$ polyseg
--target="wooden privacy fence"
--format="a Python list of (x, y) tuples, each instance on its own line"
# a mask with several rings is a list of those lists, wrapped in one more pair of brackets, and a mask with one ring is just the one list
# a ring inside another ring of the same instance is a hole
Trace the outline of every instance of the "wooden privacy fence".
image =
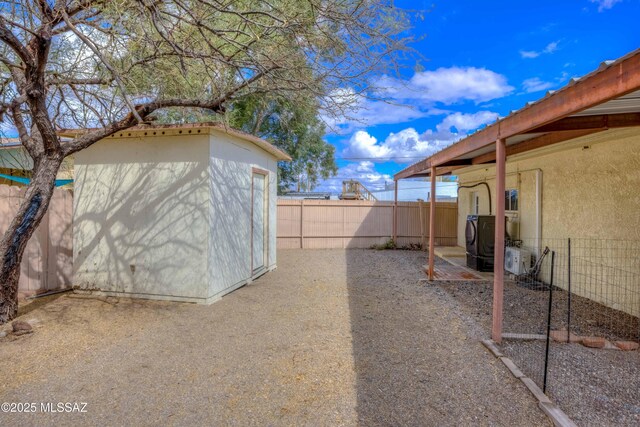
[[(294, 200), (278, 199), (278, 210), (277, 247), (281, 249), (304, 248), (316, 249), (331, 248), (368, 248), (375, 244), (384, 243), (393, 237), (394, 202), (322, 200)], [(413, 202), (397, 202), (397, 246), (427, 242), (429, 229), (429, 203)], [(436, 232), (435, 241), (436, 245), (457, 245), (457, 203), (436, 203)]]
[[(24, 296), (70, 287), (72, 278), (72, 261), (73, 255), (72, 238), (72, 214), (73, 194), (71, 190), (56, 189), (51, 200), (47, 213), (29, 241), (25, 250), (21, 264), (21, 273), (19, 285), (19, 293)], [(25, 188), (5, 185), (0, 185), (0, 235), (4, 234), (7, 229), (23, 199)]]

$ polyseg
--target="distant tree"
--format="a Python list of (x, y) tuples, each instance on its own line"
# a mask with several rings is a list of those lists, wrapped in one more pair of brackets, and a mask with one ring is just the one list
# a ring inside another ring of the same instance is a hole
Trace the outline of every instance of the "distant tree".
[(292, 158), (292, 162), (279, 162), (279, 194), (292, 189), (299, 191), (312, 191), (317, 185), (319, 179), (326, 179), (337, 174), (337, 167), (334, 156), (336, 148), (324, 140), (325, 126), (319, 117), (320, 107), (317, 98), (286, 98), (257, 94), (242, 98), (231, 105), (229, 113), (229, 121), (230, 125), (268, 140), (288, 153)]
[[(407, 20), (403, 12), (394, 7), (392, 0), (23, 0), (0, 3), (0, 119), (5, 127), (14, 127), (33, 162), (32, 179), (17, 214), (0, 240), (0, 324), (11, 319), (17, 314), (17, 293), (21, 260), (26, 244), (46, 212), (53, 192), (55, 177), (63, 159), (118, 131), (146, 122), (169, 109), (201, 109), (222, 113), (235, 101), (254, 94), (270, 94), (275, 99), (318, 99), (327, 114), (339, 114), (351, 108), (356, 98), (350, 94), (364, 93), (375, 75), (389, 71), (407, 42), (403, 35)], [(87, 128), (74, 139), (62, 141), (57, 132), (62, 128)], [(315, 173), (317, 166), (306, 164)]]

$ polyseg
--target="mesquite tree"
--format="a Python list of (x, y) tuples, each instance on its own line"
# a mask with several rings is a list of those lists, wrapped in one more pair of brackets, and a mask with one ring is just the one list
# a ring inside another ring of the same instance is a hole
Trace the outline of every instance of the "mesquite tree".
[[(116, 132), (179, 109), (207, 110), (220, 113), (233, 101), (256, 94), (302, 94), (317, 98), (326, 112), (337, 114), (349, 108), (355, 94), (366, 93), (373, 76), (386, 71), (406, 45), (406, 15), (394, 7), (392, 0), (20, 0), (0, 3), (0, 119), (4, 128), (16, 133), (33, 162), (32, 179), (19, 210), (0, 242), (0, 324), (17, 315), (17, 291), (21, 260), (26, 244), (48, 208), (58, 170), (65, 158)], [(84, 129), (73, 139), (59, 138), (59, 130)]]

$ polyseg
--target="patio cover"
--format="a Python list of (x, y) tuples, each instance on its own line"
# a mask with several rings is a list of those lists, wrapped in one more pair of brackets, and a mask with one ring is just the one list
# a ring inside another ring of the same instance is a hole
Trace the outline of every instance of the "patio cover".
[[(394, 180), (415, 177), (451, 174), (458, 169), (474, 165), (496, 164), (496, 194), (505, 193), (505, 163), (508, 156), (517, 154), (609, 129), (636, 126), (640, 126), (640, 48), (614, 61), (604, 61), (598, 69), (580, 78), (574, 78), (564, 87), (556, 91), (549, 91), (545, 97), (518, 110), (423, 160), (416, 163), (395, 174)], [(495, 342), (502, 342), (502, 316), (504, 273), (503, 269), (504, 255), (504, 221), (499, 220), (505, 215), (504, 197), (496, 197), (496, 210), (494, 277), (492, 338)], [(428, 274), (431, 281), (434, 275), (435, 192), (435, 179), (431, 179), (429, 262)], [(394, 226), (396, 215), (394, 210)]]
[(608, 129), (640, 125), (640, 48), (616, 60), (603, 62), (598, 69), (580, 78), (573, 79), (564, 87), (556, 91), (550, 91), (540, 100), (533, 102), (433, 155), (406, 168), (394, 175), (395, 180), (414, 177), (430, 176), (432, 167), (436, 167), (436, 175), (450, 174), (460, 168), (477, 164), (495, 163), (496, 154), (495, 142), (499, 139), (505, 139), (507, 156), (521, 153)]

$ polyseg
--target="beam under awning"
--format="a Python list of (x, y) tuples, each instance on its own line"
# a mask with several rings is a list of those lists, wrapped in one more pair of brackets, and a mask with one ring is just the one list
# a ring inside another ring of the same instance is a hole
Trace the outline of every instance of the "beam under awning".
[[(527, 140), (523, 142), (506, 147), (506, 155), (509, 156), (555, 144), (606, 130), (603, 127), (598, 129), (576, 130), (553, 132), (549, 133)], [(497, 152), (494, 151), (478, 156), (472, 159), (471, 163), (475, 165), (495, 162)]]
[[(458, 165), (460, 166), (452, 166), (440, 167), (436, 168), (436, 176), (440, 176), (449, 175), (456, 171), (456, 170), (461, 169), (468, 166)], [(412, 178), (423, 177), (427, 177), (431, 176), (431, 169), (428, 171), (423, 171), (422, 173), (418, 173), (412, 176)], [(471, 162), (468, 163), (471, 165)]]
[(568, 117), (534, 129), (530, 133), (540, 133), (564, 131), (572, 131), (592, 129), (608, 129), (637, 126), (640, 126), (640, 113), (620, 113), (622, 114), (591, 115)]

